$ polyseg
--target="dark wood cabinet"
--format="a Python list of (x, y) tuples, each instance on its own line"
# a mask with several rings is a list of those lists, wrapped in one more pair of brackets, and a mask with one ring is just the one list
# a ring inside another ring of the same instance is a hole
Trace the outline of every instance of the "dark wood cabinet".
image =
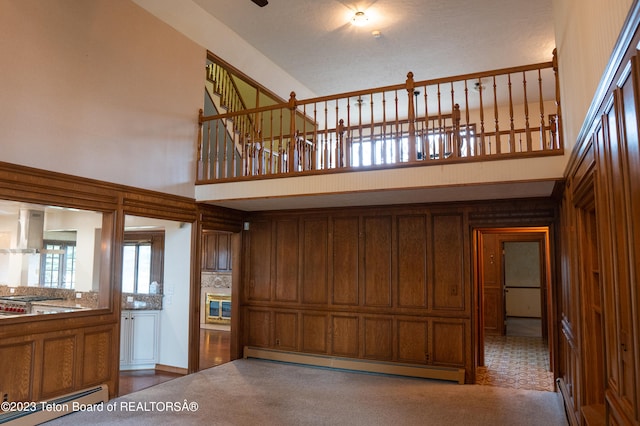
[(225, 232), (204, 231), (202, 237), (202, 271), (211, 272), (228, 272), (232, 270), (231, 253), (231, 233)]

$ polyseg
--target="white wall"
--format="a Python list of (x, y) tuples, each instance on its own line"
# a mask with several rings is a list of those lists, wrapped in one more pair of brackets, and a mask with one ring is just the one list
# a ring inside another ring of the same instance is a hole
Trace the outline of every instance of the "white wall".
[(197, 137), (197, 114), (203, 103), (203, 87), (206, 50), (129, 0), (1, 0), (0, 5), (0, 55), (2, 59), (0, 85), (0, 149), (2, 161), (179, 195), (193, 197), (195, 170), (194, 162)]
[(317, 96), (302, 84), (252, 46), (221, 22), (206, 12), (197, 4), (190, 0), (183, 0), (178, 11), (175, 6), (175, 0), (131, 0), (164, 21), (170, 23), (173, 27), (210, 51), (284, 99), (288, 99), (291, 91), (295, 91), (297, 99), (305, 99)]
[(632, 4), (633, 0), (553, 0), (553, 7), (556, 43), (559, 60), (559, 73), (565, 136), (565, 143), (569, 151), (574, 146), (597, 87), (611, 55), (622, 26)]

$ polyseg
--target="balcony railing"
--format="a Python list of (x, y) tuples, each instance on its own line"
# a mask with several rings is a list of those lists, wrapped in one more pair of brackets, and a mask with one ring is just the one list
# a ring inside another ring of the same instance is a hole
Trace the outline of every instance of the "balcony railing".
[(383, 87), (297, 101), (294, 92), (287, 103), (206, 116), (201, 111), (199, 119), (200, 127), (197, 155), (197, 184), (203, 184), (232, 179), (309, 174), (503, 159), (563, 154), (557, 67), (554, 55), (554, 61), (532, 65), (431, 80), (415, 81), (410, 71), (404, 84)]

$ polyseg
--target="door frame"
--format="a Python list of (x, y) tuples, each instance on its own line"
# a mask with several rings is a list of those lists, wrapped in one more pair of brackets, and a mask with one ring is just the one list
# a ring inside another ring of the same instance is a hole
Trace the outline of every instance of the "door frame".
[[(543, 333), (548, 343), (550, 366), (551, 371), (556, 371), (554, 362), (555, 358), (554, 353), (555, 349), (553, 324), (555, 323), (554, 312), (555, 300), (553, 296), (552, 265), (551, 259), (550, 232), (550, 226), (536, 227), (479, 227), (473, 229), (473, 274), (475, 298), (477, 302), (474, 311), (476, 341), (475, 356), (477, 363), (476, 367), (484, 365), (484, 297), (483, 274), (483, 255), (482, 251), (483, 235), (490, 234), (500, 234), (501, 236), (498, 240), (498, 244), (501, 250), (504, 242), (535, 241), (540, 243), (541, 285), (541, 310)], [(500, 274), (501, 286), (504, 287), (504, 266), (502, 258)]]

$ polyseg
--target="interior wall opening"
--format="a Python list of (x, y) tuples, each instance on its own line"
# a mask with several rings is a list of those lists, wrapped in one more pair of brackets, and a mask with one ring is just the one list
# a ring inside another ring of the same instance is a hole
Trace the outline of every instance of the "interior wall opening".
[(554, 385), (551, 364), (553, 345), (549, 337), (554, 334), (549, 331), (552, 297), (551, 288), (549, 227), (501, 228), (475, 230), (476, 252), (477, 288), (479, 304), (477, 321), (478, 327), (478, 367), (476, 383), (506, 387), (553, 391)]

